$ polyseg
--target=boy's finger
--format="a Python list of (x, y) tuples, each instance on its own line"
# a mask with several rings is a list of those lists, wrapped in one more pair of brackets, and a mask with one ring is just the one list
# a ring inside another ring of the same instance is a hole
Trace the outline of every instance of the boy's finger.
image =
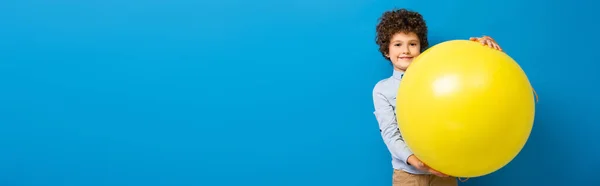
[(492, 47), (489, 41), (490, 40), (485, 39), (487, 40), (483, 40), (484, 44), (485, 45), (491, 48)]
[(491, 43), (493, 44), (493, 48), (497, 50), (500, 50), (500, 48), (498, 44), (496, 43)]
[(430, 169), (430, 172), (435, 175), (441, 177), (446, 177), (448, 176), (440, 172), (436, 171), (432, 169)]

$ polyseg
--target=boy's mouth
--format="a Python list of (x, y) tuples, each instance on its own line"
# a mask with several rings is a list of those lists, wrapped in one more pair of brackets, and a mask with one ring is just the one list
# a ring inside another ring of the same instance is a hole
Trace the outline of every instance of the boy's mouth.
[(400, 60), (410, 60), (414, 57), (399, 57)]

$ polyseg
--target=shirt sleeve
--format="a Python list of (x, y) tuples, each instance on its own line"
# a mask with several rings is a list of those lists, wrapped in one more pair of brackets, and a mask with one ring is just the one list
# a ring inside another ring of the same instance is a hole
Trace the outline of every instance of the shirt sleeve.
[(389, 100), (382, 94), (374, 91), (373, 96), (374, 105), (375, 109), (374, 114), (376, 118), (379, 125), (381, 135), (385, 144), (393, 157), (397, 158), (401, 160), (405, 163), (407, 163), (408, 157), (413, 154), (404, 141), (398, 127), (395, 112), (393, 107)]

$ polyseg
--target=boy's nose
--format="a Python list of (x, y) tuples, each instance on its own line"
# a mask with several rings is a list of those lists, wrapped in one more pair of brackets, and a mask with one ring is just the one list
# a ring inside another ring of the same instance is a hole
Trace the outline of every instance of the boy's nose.
[(411, 51), (407, 48), (409, 47), (402, 47), (401, 53), (404, 54), (409, 54), (410, 52)]

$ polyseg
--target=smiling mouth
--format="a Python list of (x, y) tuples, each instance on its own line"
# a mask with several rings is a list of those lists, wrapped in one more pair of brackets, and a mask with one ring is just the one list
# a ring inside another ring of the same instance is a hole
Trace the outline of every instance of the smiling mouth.
[(404, 60), (409, 60), (413, 58), (414, 57), (399, 57), (399, 59)]

